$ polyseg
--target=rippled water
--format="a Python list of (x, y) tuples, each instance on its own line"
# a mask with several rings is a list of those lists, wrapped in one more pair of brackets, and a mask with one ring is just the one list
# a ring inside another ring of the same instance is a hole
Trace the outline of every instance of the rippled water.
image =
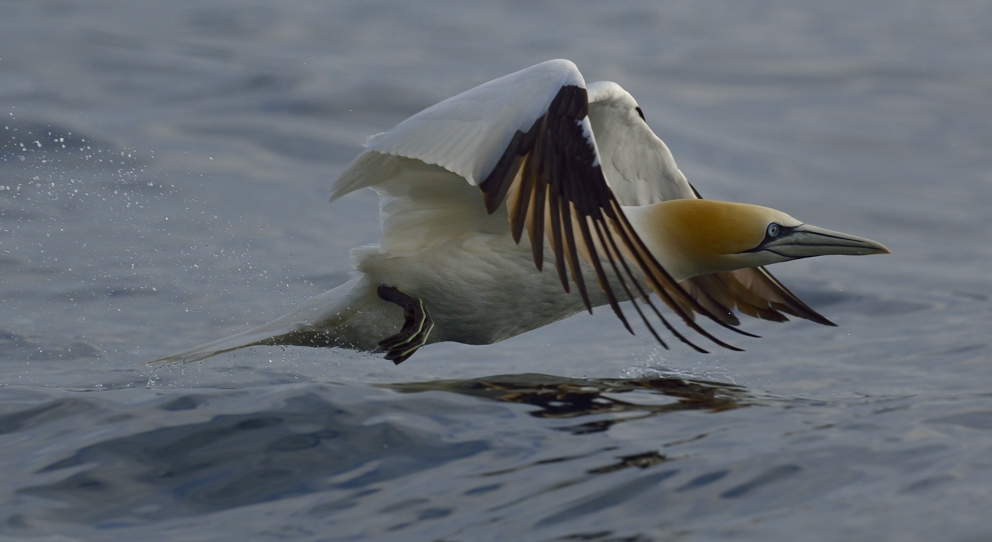
[[(986, 540), (992, 483), (992, 371), (990, 367), (992, 154), (992, 11), (986, 2), (835, 2), (804, 5), (771, 1), (450, 3), (201, 1), (140, 2), (0, 1), (0, 470), (0, 536), (60, 539), (538, 540)], [(501, 75), (556, 56), (574, 60), (589, 80), (613, 79), (632, 92), (695, 186), (707, 197), (770, 205), (815, 224), (875, 238), (893, 249), (890, 257), (816, 259), (774, 266), (780, 279), (840, 327), (746, 321), (763, 339), (732, 338), (748, 352), (699, 355), (680, 347), (661, 351), (642, 328), (631, 338), (607, 311), (598, 310), (492, 346), (433, 345), (398, 367), (378, 357), (334, 350), (256, 348), (182, 368), (146, 369), (142, 362), (262, 323), (347, 279), (348, 248), (378, 239), (375, 196), (363, 191), (328, 206), (329, 185), (366, 139), (434, 102)]]

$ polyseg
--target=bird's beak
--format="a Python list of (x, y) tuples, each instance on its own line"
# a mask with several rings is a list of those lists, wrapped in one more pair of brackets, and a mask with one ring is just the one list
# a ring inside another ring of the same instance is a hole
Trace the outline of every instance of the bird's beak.
[(804, 224), (796, 227), (790, 235), (785, 235), (765, 245), (764, 249), (789, 258), (794, 259), (825, 255), (855, 255), (890, 254), (889, 250), (880, 243), (864, 238)]

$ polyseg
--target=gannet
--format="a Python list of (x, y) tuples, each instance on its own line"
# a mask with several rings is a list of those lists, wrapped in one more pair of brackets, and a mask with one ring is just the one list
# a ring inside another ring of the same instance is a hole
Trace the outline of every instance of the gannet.
[(668, 348), (656, 323), (697, 351), (706, 352), (669, 321), (649, 295), (653, 292), (688, 328), (721, 347), (737, 350), (696, 323), (695, 313), (740, 333), (735, 312), (771, 321), (786, 321), (785, 313), (826, 325), (835, 325), (802, 302), (762, 267), (774, 263), (829, 254), (865, 255), (889, 253), (884, 246), (872, 240), (819, 228), (768, 207), (703, 199), (678, 168), (669, 149), (652, 131), (635, 99), (615, 82), (585, 83), (575, 64), (566, 60), (551, 60), (478, 86), (417, 113), (389, 131), (374, 136), (333, 185), (331, 201), (367, 186), (380, 195), (381, 244), (351, 249), (355, 277), (268, 324), (148, 363), (192, 362), (239, 348), (262, 345), (337, 347), (382, 353), (397, 365), (427, 344), (448, 341), (477, 345), (494, 343), (591, 309), (608, 304), (629, 332), (634, 332), (620, 304), (627, 300), (659, 343)]

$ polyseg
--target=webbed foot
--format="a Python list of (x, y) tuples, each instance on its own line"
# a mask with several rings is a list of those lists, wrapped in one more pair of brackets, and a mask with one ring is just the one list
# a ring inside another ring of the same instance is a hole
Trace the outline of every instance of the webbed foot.
[(434, 326), (433, 322), (422, 300), (405, 294), (391, 286), (381, 285), (377, 288), (377, 293), (381, 299), (401, 306), (404, 310), (405, 322), (400, 332), (379, 342), (379, 346), (388, 350), (385, 359), (393, 361), (397, 365), (404, 361), (414, 354), (418, 349), (426, 344), (428, 337)]

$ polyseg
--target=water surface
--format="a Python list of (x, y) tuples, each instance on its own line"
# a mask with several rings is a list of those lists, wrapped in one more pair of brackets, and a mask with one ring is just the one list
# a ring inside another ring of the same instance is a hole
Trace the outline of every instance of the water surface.
[[(54, 539), (547, 540), (983, 540), (992, 536), (986, 516), (992, 490), (992, 400), (989, 211), (992, 193), (992, 9), (980, 2), (841, 2), (804, 6), (765, 1), (409, 4), (382, 2), (51, 2), (0, 2), (0, 388), (0, 535)], [(574, 60), (589, 81), (613, 79), (632, 93), (691, 181), (706, 197), (769, 205), (815, 224), (878, 239), (894, 252), (888, 257), (819, 259), (776, 265), (774, 273), (810, 305), (838, 324), (744, 322), (763, 339), (731, 338), (745, 353), (661, 350), (642, 327), (630, 337), (607, 310), (576, 317), (492, 346), (432, 345), (398, 367), (378, 357), (337, 350), (256, 348), (180, 368), (145, 369), (140, 363), (265, 322), (348, 278), (348, 248), (378, 240), (375, 194), (365, 190), (328, 205), (329, 184), (359, 151), (365, 138), (458, 91), (557, 56)]]

